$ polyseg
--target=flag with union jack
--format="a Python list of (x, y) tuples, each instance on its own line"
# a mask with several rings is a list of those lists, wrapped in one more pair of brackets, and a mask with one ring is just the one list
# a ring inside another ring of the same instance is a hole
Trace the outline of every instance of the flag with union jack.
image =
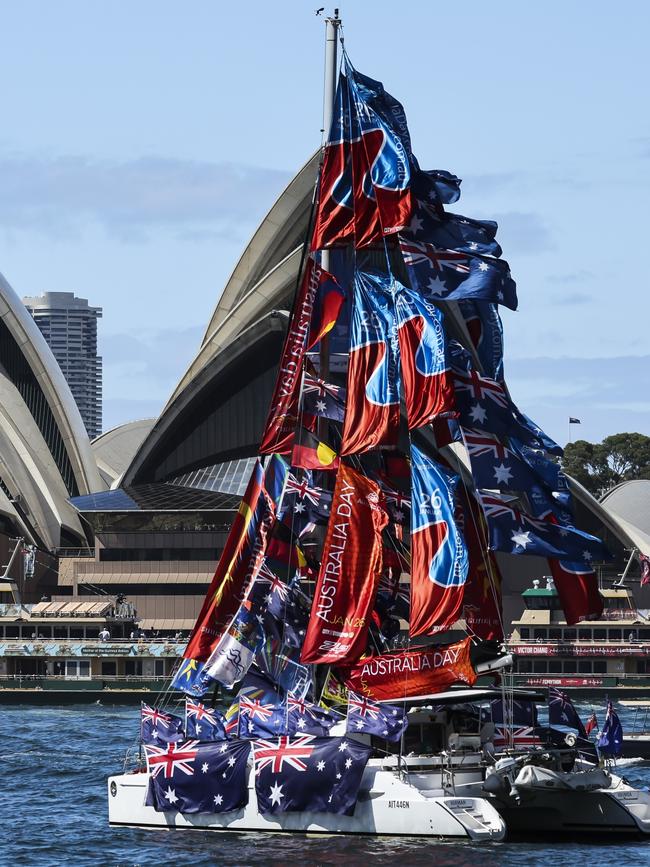
[(365, 767), (371, 752), (371, 747), (343, 737), (318, 737), (310, 735), (298, 735), (293, 737), (282, 737), (272, 740), (258, 740), (253, 742), (256, 790), (259, 810), (262, 814), (289, 812), (323, 812), (350, 815), (354, 812), (358, 792)]
[(380, 704), (349, 690), (348, 699), (347, 734), (372, 734), (392, 742), (398, 741), (408, 726), (408, 719), (405, 707), (388, 704)]
[(306, 375), (303, 380), (302, 397), (303, 410), (317, 416), (343, 422), (345, 411), (345, 400), (346, 392), (345, 388), (326, 382), (319, 378)]
[(163, 744), (176, 742), (184, 740), (183, 721), (179, 716), (141, 702), (141, 724), (140, 731), (142, 744)]
[(289, 694), (287, 698), (288, 718), (288, 734), (306, 734), (322, 736), (327, 736), (335, 723), (339, 721), (340, 716), (328, 709), (315, 704), (300, 696)]
[(223, 715), (218, 710), (209, 707), (197, 700), (186, 698), (185, 708), (186, 732), (188, 738), (195, 738), (201, 741), (221, 741), (227, 738), (225, 727), (226, 722)]
[(457, 248), (450, 249), (419, 241), (400, 235), (400, 249), (409, 274), (411, 285), (427, 299), (439, 301), (470, 299), (504, 305), (513, 310), (517, 309), (516, 285), (511, 276), (508, 263), (504, 260)]
[(178, 744), (169, 744), (165, 748), (149, 745), (145, 746), (149, 782), (146, 800), (146, 804), (161, 812), (200, 813), (220, 813), (239, 809), (248, 803), (247, 762), (250, 751), (250, 743), (246, 741), (201, 742), (194, 740)]
[(495, 733), (493, 739), (494, 746), (498, 748), (520, 748), (541, 745), (541, 741), (535, 732), (538, 723), (536, 706), (533, 701), (513, 698), (504, 702), (500, 699), (492, 700), (490, 708), (491, 719), (495, 726)]

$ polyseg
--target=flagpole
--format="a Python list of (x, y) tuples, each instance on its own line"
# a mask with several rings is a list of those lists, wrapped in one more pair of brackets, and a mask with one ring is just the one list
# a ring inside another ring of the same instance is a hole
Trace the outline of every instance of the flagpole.
[[(341, 22), (339, 18), (339, 9), (335, 8), (333, 17), (325, 18), (326, 29), (325, 48), (324, 85), (322, 142), (323, 153), (331, 127), (336, 96), (337, 80), (337, 63), (338, 55), (337, 51), (338, 33)], [(329, 374), (329, 339), (326, 334), (320, 341), (319, 366), (319, 372), (320, 378), (326, 381)], [(322, 250), (321, 255), (321, 269), (329, 271), (330, 250)]]

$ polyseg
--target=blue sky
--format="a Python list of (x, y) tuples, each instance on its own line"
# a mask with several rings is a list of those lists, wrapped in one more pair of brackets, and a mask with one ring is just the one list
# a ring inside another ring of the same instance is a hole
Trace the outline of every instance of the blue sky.
[[(281, 188), (320, 143), (322, 84), (323, 22), (312, 14), (318, 3), (124, 2), (61, 0), (54, 4), (26, 0), (3, 6), (3, 50), (0, 56), (2, 120), (0, 127), (0, 269), (21, 296), (48, 291), (73, 291), (105, 309), (99, 346), (104, 358), (105, 426), (158, 412), (193, 355), (206, 323), (242, 247)], [(650, 433), (650, 351), (647, 345), (649, 302), (645, 259), (650, 185), (650, 114), (647, 103), (649, 4), (630, 0), (616, 7), (604, 2), (491, 3), (357, 2), (340, 3), (348, 52), (357, 68), (378, 79), (405, 105), (415, 152), (424, 168), (447, 168), (464, 179), (462, 198), (453, 208), (471, 217), (494, 218), (501, 224), (498, 236), (519, 286), (520, 311), (502, 311), (506, 333), (506, 378), (517, 404), (561, 442), (566, 441), (568, 414), (583, 419), (573, 435), (595, 440), (623, 429)]]

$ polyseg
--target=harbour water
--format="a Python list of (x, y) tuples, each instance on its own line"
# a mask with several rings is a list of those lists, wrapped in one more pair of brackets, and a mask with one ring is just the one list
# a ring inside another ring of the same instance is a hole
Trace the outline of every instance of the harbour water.
[[(627, 866), (650, 863), (650, 842), (595, 843), (591, 841), (568, 843), (540, 837), (536, 842), (508, 842), (483, 846), (416, 839), (394, 840), (194, 832), (180, 833), (108, 828), (105, 778), (122, 768), (126, 750), (135, 745), (138, 723), (138, 707), (105, 705), (32, 706), (26, 705), (0, 706), (3, 739), (0, 745), (0, 803), (2, 810), (0, 865), (80, 865), (120, 865), (172, 865), (176, 867), (212, 865), (314, 865), (433, 865), (437, 867), (488, 867), (542, 865), (552, 862), (555, 867), (615, 860)], [(622, 772), (635, 786), (650, 786), (650, 765), (630, 764)], [(578, 707), (585, 719), (591, 711), (592, 702), (579, 702)], [(593, 704), (602, 719), (602, 698)], [(624, 710), (621, 714), (624, 726), (629, 716)]]

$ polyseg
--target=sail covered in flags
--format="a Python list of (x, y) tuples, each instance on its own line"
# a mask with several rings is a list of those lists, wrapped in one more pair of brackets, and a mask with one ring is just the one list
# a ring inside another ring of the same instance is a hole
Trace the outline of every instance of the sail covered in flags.
[[(460, 178), (443, 170), (422, 171), (413, 155), (403, 107), (380, 83), (356, 71), (345, 56), (318, 183), (313, 220), (267, 416), (253, 470), (172, 685), (186, 695), (185, 717), (143, 704), (140, 727), (150, 779), (147, 802), (157, 810), (217, 813), (242, 809), (248, 798), (246, 764), (252, 752), (257, 807), (261, 813), (310, 812), (353, 814), (371, 750), (402, 741), (409, 728), (406, 702), (426, 700), (457, 685), (473, 686), (478, 676), (474, 661), (493, 657), (503, 636), (501, 573), (495, 552), (546, 557), (570, 625), (603, 610), (593, 564), (608, 556), (601, 540), (576, 526), (569, 485), (558, 460), (561, 448), (514, 404), (504, 377), (501, 306), (517, 309), (517, 288), (496, 238), (496, 222), (466, 218), (445, 209), (460, 196)], [(497, 746), (538, 744), (534, 709), (516, 701), (491, 707)], [(579, 718), (563, 693), (551, 696), (551, 720), (582, 730)], [(601, 739), (604, 752), (620, 749), (620, 723), (611, 707)], [(224, 713), (209, 704), (223, 686), (235, 697)], [(452, 628), (463, 636), (447, 643), (431, 637)]]

